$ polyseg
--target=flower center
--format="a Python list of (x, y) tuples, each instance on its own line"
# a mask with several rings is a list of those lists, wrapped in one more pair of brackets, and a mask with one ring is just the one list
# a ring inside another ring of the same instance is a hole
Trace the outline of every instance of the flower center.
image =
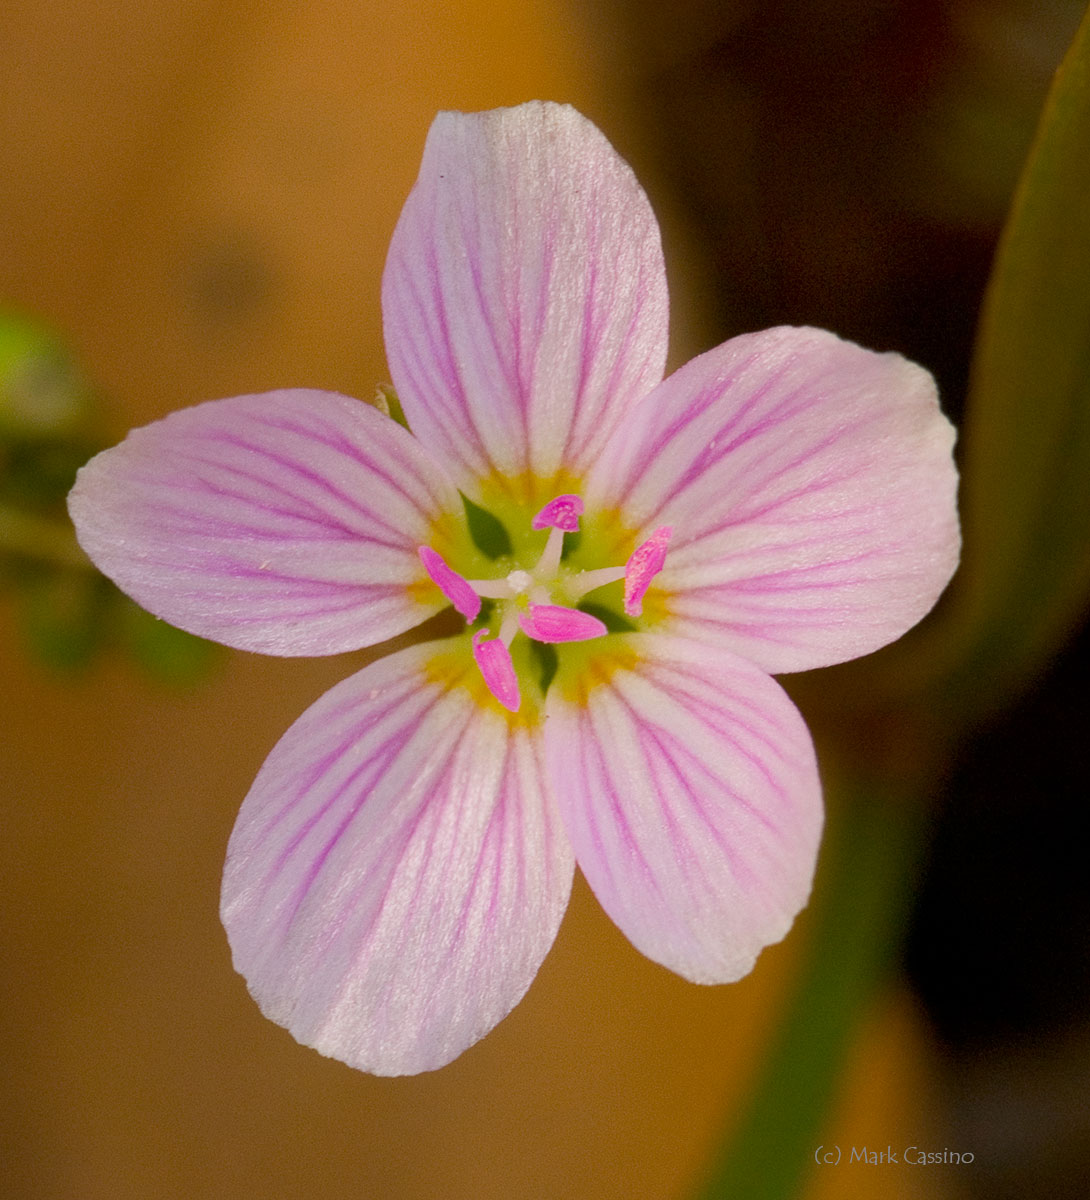
[(664, 564), (672, 527), (660, 527), (633, 551), (626, 564), (572, 572), (562, 564), (564, 535), (577, 532), (584, 507), (578, 495), (564, 494), (549, 502), (531, 521), (532, 530), (550, 530), (545, 548), (532, 568), (518, 567), (494, 579), (467, 579), (453, 570), (435, 550), (424, 545), (417, 549), (429, 577), (470, 625), (478, 619), (484, 598), (493, 602), (488, 627), (477, 629), (472, 638), (473, 656), (490, 691), (503, 706), (517, 712), (522, 697), (509, 646), (520, 631), (535, 642), (549, 645), (590, 640), (608, 634), (607, 625), (595, 615), (575, 607), (586, 594), (623, 578), (625, 615), (640, 616), (644, 594)]

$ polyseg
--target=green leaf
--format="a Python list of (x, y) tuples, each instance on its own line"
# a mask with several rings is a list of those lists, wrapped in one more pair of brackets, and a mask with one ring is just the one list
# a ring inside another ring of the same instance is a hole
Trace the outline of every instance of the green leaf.
[(66, 674), (75, 673), (87, 667), (107, 642), (107, 625), (104, 618), (113, 587), (98, 573), (48, 570), (17, 580), (20, 624), (29, 652), (50, 669)]
[(1033, 673), (1058, 646), (1085, 609), (1090, 595), (1090, 19), (1087, 15), (1055, 79), (997, 256), (978, 336), (968, 410), (962, 436), (965, 557), (941, 634), (949, 655), (946, 683), (958, 708), (978, 712), (996, 704)]

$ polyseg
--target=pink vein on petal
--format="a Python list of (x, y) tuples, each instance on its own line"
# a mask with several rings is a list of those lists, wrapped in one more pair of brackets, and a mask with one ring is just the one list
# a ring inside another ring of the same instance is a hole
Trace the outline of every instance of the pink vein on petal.
[(820, 788), (812, 746), (801, 718), (777, 684), (753, 665), (710, 644), (659, 634), (620, 634), (636, 655), (633, 666), (616, 669), (578, 704), (568, 699), (563, 687), (551, 690), (547, 700), (546, 751), (552, 778), (580, 867), (603, 906), (642, 953), (691, 979), (706, 982), (735, 978), (749, 970), (761, 947), (781, 937), (809, 893), (821, 824)]
[[(617, 508), (634, 528), (669, 522), (675, 530), (662, 584), (671, 592), (670, 627), (686, 636), (716, 638), (770, 672), (802, 670), (858, 657), (897, 638), (929, 611), (955, 568), (960, 544), (955, 498), (957, 475), (952, 458), (953, 430), (940, 411), (932, 378), (896, 354), (874, 354), (816, 329), (774, 329), (733, 339), (681, 368), (643, 401), (629, 425), (615, 433), (582, 491), (587, 505)], [(761, 592), (754, 578), (807, 578), (814, 589), (812, 623), (804, 631), (794, 619), (782, 585)], [(859, 620), (829, 620), (837, 611), (866, 614)], [(763, 622), (753, 622), (755, 605), (763, 611)]]
[(382, 1074), (414, 1073), (444, 1064), (482, 1036), (521, 998), (555, 934), (571, 886), (572, 858), (544, 784), (540, 747), (531, 728), (478, 701), (476, 686), (449, 675), (450, 647), (434, 643), (396, 652), (338, 685), (302, 716), (272, 752), (245, 802), (230, 843), (222, 910), (238, 966), (266, 1015), (286, 1025), (299, 1040), (359, 1068)]
[[(68, 501), (81, 544), (98, 567), (147, 610), (189, 631), (243, 649), (284, 655), (328, 654), (372, 644), (404, 631), (441, 607), (443, 598), (423, 599), (408, 586), (422, 577), (416, 547), (425, 540), (439, 513), (461, 503), (448, 474), (399, 425), (362, 403), (331, 393), (297, 390), (215, 401), (184, 410), (132, 433), (118, 446), (95, 457), (81, 471)], [(315, 604), (311, 601), (337, 593), (345, 603)]]

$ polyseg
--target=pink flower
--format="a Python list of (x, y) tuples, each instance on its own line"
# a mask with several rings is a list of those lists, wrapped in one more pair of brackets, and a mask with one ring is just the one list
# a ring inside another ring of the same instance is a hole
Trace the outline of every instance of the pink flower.
[[(894, 640), (932, 608), (959, 555), (952, 440), (929, 374), (894, 354), (873, 354), (818, 330), (781, 328), (728, 340), (664, 380), (668, 302), (658, 229), (643, 190), (600, 133), (571, 108), (535, 103), (482, 114), (441, 113), (392, 241), (382, 289), (389, 366), (412, 433), (371, 407), (339, 395), (296, 389), (206, 403), (134, 432), (83, 469), (69, 502), (82, 545), (103, 571), (146, 608), (183, 628), (238, 648), (282, 655), (332, 654), (379, 643), (452, 603), (468, 623), (462, 635), (392, 653), (339, 684), (312, 706), (274, 747), (244, 803), (228, 849), (221, 909), (238, 968), (264, 1012), (320, 1052), (381, 1075), (443, 1066), (490, 1030), (522, 997), (556, 936), (577, 862), (607, 912), (641, 952), (694, 982), (730, 982), (748, 973), (761, 949), (784, 936), (809, 893), (822, 821), (820, 782), (804, 720), (771, 675), (850, 660)], [(503, 523), (497, 558), (474, 541), (462, 495)]]

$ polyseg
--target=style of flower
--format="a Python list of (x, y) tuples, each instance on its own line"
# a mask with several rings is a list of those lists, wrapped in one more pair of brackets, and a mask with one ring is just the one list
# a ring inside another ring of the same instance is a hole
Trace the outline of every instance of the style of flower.
[(643, 190), (597, 129), (571, 108), (534, 102), (510, 110), (438, 116), (391, 245), (382, 288), (388, 364), (410, 431), (375, 408), (335, 394), (300, 389), (208, 402), (139, 430), (83, 468), (69, 502), (81, 543), (99, 567), (148, 610), (185, 629), (241, 649), (284, 655), (331, 654), (380, 643), (452, 604), (466, 624), (462, 634), (396, 651), (335, 686), (293, 725), (269, 755), (244, 803), (228, 847), (221, 908), (237, 966), (265, 1014), (323, 1053), (377, 1074), (415, 1073), (448, 1063), (492, 1028), (523, 996), (556, 935), (577, 863), (607, 913), (642, 953), (694, 982), (717, 983), (745, 976), (763, 947), (783, 937), (809, 894), (822, 822), (820, 782), (803, 718), (771, 676), (849, 660), (896, 639), (930, 609), (956, 567), (958, 540), (951, 427), (941, 414), (930, 375), (895, 354), (874, 354), (819, 330), (784, 328), (733, 338), (664, 379), (668, 302), (658, 228)]

